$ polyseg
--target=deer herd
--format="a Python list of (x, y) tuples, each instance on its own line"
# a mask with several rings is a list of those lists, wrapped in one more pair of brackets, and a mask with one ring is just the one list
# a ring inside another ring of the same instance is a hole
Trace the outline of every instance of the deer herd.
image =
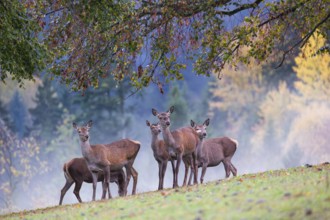
[[(190, 185), (193, 177), (194, 184), (198, 184), (198, 167), (202, 168), (200, 183), (203, 183), (207, 167), (213, 167), (218, 165), (223, 162), (227, 179), (230, 175), (230, 171), (236, 177), (237, 171), (231, 160), (237, 148), (238, 144), (236, 140), (226, 137), (205, 139), (207, 134), (206, 129), (210, 122), (207, 118), (202, 125), (198, 125), (191, 119), (191, 126), (181, 128), (170, 131), (171, 122), (170, 117), (174, 110), (173, 106), (166, 112), (159, 112), (155, 109), (152, 109), (152, 114), (158, 118), (158, 122), (153, 124), (146, 120), (146, 125), (150, 128), (151, 134), (151, 146), (154, 157), (158, 164), (159, 180), (158, 190), (164, 189), (164, 178), (167, 167), (168, 161), (171, 162), (173, 177), (173, 188), (179, 187), (178, 180), (178, 175), (181, 163), (183, 162), (185, 170), (183, 186)], [(62, 204), (64, 196), (69, 188), (75, 183), (74, 193), (80, 203), (82, 202), (79, 193), (83, 182), (93, 183), (93, 193), (92, 200), (95, 201), (97, 182), (102, 182), (102, 199), (105, 199), (107, 192), (109, 199), (112, 198), (109, 186), (110, 182), (115, 182), (118, 186), (118, 195), (123, 196), (127, 195), (127, 188), (132, 176), (133, 180), (132, 195), (136, 194), (136, 190), (138, 178), (138, 173), (133, 166), (141, 145), (139, 141), (128, 139), (123, 139), (107, 144), (99, 144), (91, 145), (89, 131), (94, 123), (90, 120), (86, 125), (79, 127), (73, 122), (73, 127), (79, 135), (82, 158), (75, 158), (65, 163), (63, 169), (66, 182), (62, 189), (59, 204)], [(161, 132), (164, 139), (158, 138)], [(188, 180), (189, 167), (191, 171)]]

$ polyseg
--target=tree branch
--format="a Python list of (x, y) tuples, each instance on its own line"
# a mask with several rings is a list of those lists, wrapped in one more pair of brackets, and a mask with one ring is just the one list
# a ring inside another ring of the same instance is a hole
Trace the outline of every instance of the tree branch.
[(47, 15), (61, 11), (65, 9), (67, 9), (67, 7), (61, 7), (61, 8), (48, 12), (44, 15), (48, 16)]
[(295, 5), (295, 7), (293, 7), (281, 13), (274, 17), (272, 17), (263, 22), (258, 25), (258, 27), (261, 27), (266, 24), (283, 16), (288, 15), (288, 14), (293, 12), (297, 10), (298, 8), (302, 6), (309, 1), (311, 0), (306, 0), (308, 1), (302, 2), (299, 4)]
[(226, 15), (231, 16), (239, 12), (246, 10), (246, 9), (255, 8), (264, 0), (257, 0), (253, 3), (248, 4), (244, 4), (237, 8), (231, 11), (217, 11), (216, 13), (220, 15)]
[(286, 57), (286, 55), (299, 45), (301, 44), (300, 48), (301, 48), (306, 44), (309, 39), (313, 34), (319, 26), (320, 26), (327, 21), (330, 17), (330, 12), (328, 15), (317, 24), (316, 25), (314, 28), (301, 39), (288, 50), (286, 50), (283, 54), (282, 59), (280, 63), (276, 68), (276, 69), (282, 66)]

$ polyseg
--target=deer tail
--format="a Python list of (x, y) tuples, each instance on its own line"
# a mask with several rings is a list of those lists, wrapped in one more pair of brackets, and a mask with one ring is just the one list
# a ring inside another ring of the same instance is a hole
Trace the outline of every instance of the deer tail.
[(63, 169), (64, 175), (67, 180), (71, 182), (73, 181), (73, 179), (69, 172), (68, 165), (68, 163), (64, 163)]
[(238, 144), (239, 145), (237, 140), (236, 140), (232, 138), (229, 138), (236, 144), (236, 148), (238, 148)]

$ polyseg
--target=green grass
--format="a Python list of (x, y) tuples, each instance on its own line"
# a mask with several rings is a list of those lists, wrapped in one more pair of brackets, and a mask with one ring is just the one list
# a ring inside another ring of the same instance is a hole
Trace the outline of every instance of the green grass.
[(70, 205), (58, 206), (42, 209), (27, 211), (0, 216), (0, 219), (109, 219), (133, 218), (131, 219), (154, 219), (158, 220), (163, 219), (330, 219), (330, 164), (324, 164), (311, 167), (300, 167), (283, 170), (270, 171), (261, 173), (244, 175), (226, 180), (211, 182), (203, 185), (193, 186), (176, 189), (169, 189), (161, 191), (151, 192), (109, 200)]

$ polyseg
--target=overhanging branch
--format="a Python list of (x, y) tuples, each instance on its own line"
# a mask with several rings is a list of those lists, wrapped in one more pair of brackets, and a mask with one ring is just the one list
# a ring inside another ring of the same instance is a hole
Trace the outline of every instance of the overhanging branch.
[(256, 8), (263, 0), (257, 0), (253, 3), (248, 4), (244, 4), (237, 8), (231, 11), (217, 11), (216, 13), (219, 15), (224, 15), (231, 16), (238, 13), (239, 12), (252, 8)]
[(287, 54), (289, 53), (295, 48), (301, 44), (301, 48), (306, 44), (309, 39), (317, 29), (319, 27), (324, 23), (330, 18), (330, 12), (327, 16), (318, 23), (317, 23), (313, 29), (309, 32), (301, 39), (288, 50), (286, 50), (283, 54), (282, 59), (280, 63), (276, 68), (277, 68), (281, 67), (285, 59)]

